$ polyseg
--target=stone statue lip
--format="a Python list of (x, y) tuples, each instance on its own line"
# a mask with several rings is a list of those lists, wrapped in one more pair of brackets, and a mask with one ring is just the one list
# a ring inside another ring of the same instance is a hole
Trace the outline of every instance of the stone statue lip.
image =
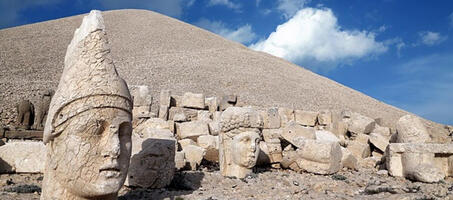
[(119, 172), (121, 171), (118, 162), (115, 162), (101, 166), (101, 169), (100, 167), (99, 172), (108, 171)]

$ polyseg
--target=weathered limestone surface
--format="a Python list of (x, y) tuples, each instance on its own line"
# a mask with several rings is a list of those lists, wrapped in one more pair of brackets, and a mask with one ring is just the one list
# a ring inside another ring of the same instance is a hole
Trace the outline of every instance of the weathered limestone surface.
[(36, 106), (35, 113), (34, 123), (33, 124), (32, 129), (39, 130), (43, 130), (48, 113), (49, 108), (52, 96), (53, 96), (54, 91), (52, 90), (47, 90), (49, 91), (45, 91), (42, 95), (38, 105)]
[(294, 113), (294, 109), (287, 108), (283, 107), (279, 107), (281, 108), (278, 108), (278, 112), (280, 117), (281, 125), (281, 127), (285, 127), (286, 125), (289, 121), (293, 121), (295, 120)]
[(204, 157), (205, 160), (213, 162), (218, 162), (219, 158), (219, 137), (217, 136), (208, 135), (204, 135), (199, 137), (198, 136), (197, 142), (198, 146), (199, 146), (205, 149), (206, 153)]
[(21, 129), (25, 129), (28, 130), (32, 126), (34, 119), (34, 106), (30, 101), (26, 100), (22, 100), (16, 105), (16, 109), (18, 114), (17, 116), (16, 123), (17, 128)]
[(219, 102), (217, 98), (218, 97), (209, 97), (205, 98), (205, 103), (208, 108), (209, 112), (213, 113), (217, 111), (218, 111), (219, 107)]
[(365, 158), (370, 156), (371, 152), (370, 151), (370, 147), (368, 144), (364, 144), (360, 142), (354, 141), (349, 141), (347, 145), (347, 148), (356, 158), (361, 159)]
[(145, 188), (160, 188), (168, 186), (173, 178), (174, 174), (176, 145), (176, 140), (170, 130), (166, 129), (156, 129), (148, 128), (146, 129), (140, 129), (145, 132), (137, 133), (135, 129), (132, 138), (132, 153), (131, 162), (129, 166), (128, 175), (125, 185), (132, 186), (137, 186)]
[(45, 145), (41, 142), (25, 141), (23, 142), (9, 142), (4, 145), (0, 146), (0, 172), (5, 173), (15, 172), (18, 173), (44, 173), (45, 159), (44, 155), (46, 154)]
[(184, 151), (179, 151), (175, 153), (175, 168), (176, 170), (180, 170), (184, 168), (186, 164), (185, 155)]
[(151, 108), (152, 100), (153, 99), (150, 90), (148, 86), (144, 85), (135, 85), (130, 87), (130, 92), (132, 96), (134, 104), (133, 113), (134, 118), (146, 118), (150, 117)]
[(183, 149), (185, 156), (186, 161), (189, 162), (190, 166), (192, 170), (196, 170), (199, 165), (200, 165), (202, 160), (206, 153), (205, 149), (204, 149), (201, 147), (195, 145), (191, 145), (189, 144)]
[(122, 187), (126, 177), (130, 161), (131, 149), (132, 115), (132, 99), (126, 83), (119, 77), (112, 60), (102, 17), (100, 11), (91, 11), (89, 15), (84, 17), (82, 24), (76, 31), (66, 53), (64, 70), (56, 92), (51, 102), (42, 139), (46, 145), (46, 159), (41, 198), (43, 200), (64, 199), (68, 200), (95, 199), (116, 199), (118, 191)]
[(191, 121), (189, 122), (185, 122), (177, 124), (176, 125), (178, 137), (181, 139), (189, 138), (195, 140), (200, 136), (203, 135), (209, 135), (209, 130), (208, 125), (206, 122), (200, 121)]
[(323, 111), (320, 111), (317, 119), (320, 126), (321, 125), (330, 125), (332, 122), (332, 113), (330, 111), (326, 110), (321, 110)]
[(158, 117), (162, 119), (167, 120), (168, 119), (168, 115), (169, 109), (171, 105), (171, 94), (170, 90), (161, 90), (160, 95)]
[(340, 142), (340, 139), (332, 133), (328, 131), (322, 130), (315, 130), (316, 140), (328, 142)]
[(175, 107), (171, 107), (169, 110), (169, 114), (168, 118), (176, 122), (182, 122), (195, 120), (197, 119), (198, 111), (198, 110), (191, 109), (185, 108)]
[(197, 145), (197, 144), (194, 140), (190, 139), (186, 138), (188, 139), (184, 139), (178, 140), (178, 144), (179, 144), (182, 150), (184, 150), (186, 146), (191, 145)]
[(262, 128), (263, 126), (263, 120), (261, 116), (258, 111), (252, 108), (248, 107), (229, 107), (223, 113), (222, 112), (220, 124), (221, 122), (221, 129), (223, 132), (227, 132), (234, 129), (243, 128)]
[(315, 126), (317, 121), (317, 118), (319, 113), (317, 112), (311, 111), (295, 110), (294, 113), (296, 122), (302, 125), (309, 126)]
[(278, 108), (274, 107), (273, 107), (261, 112), (263, 113), (262, 114), (264, 124), (264, 128), (271, 129), (281, 128), (280, 127), (281, 123), (280, 118), (278, 111)]
[(290, 122), (283, 130), (281, 136), (284, 139), (299, 148), (301, 147), (300, 141), (306, 139), (316, 139), (315, 129), (310, 127), (304, 127), (294, 122)]
[(280, 138), (282, 131), (281, 129), (264, 129), (262, 133), (264, 140), (266, 143), (267, 151), (268, 149), (270, 163), (271, 163), (275, 165), (271, 165), (275, 168), (280, 168), (279, 164), (274, 163), (278, 163), (282, 162), (283, 157), (282, 156), (282, 150)]
[(397, 131), (398, 133), (397, 142), (402, 143), (424, 143), (429, 141), (430, 139), (428, 131), (418, 117), (411, 115), (405, 115), (398, 120), (397, 125)]
[(306, 171), (317, 174), (332, 174), (338, 172), (341, 168), (342, 152), (340, 146), (338, 142), (327, 142), (315, 140), (308, 139), (303, 141), (302, 147), (296, 150), (297, 155), (298, 153), (299, 158), (297, 162), (300, 168)]
[(205, 98), (204, 94), (198, 94), (187, 92), (183, 95), (182, 100), (182, 106), (187, 108), (204, 109), (205, 107)]
[(377, 133), (370, 133), (369, 138), (369, 142), (375, 146), (377, 148), (383, 152), (385, 152), (386, 149), (389, 143), (387, 139), (381, 135)]
[(342, 160), (341, 162), (343, 167), (344, 167), (355, 170), (358, 169), (358, 161), (356, 157), (346, 148), (341, 147), (342, 153)]
[(367, 117), (357, 113), (352, 113), (347, 117), (350, 117), (345, 119), (348, 123), (348, 131), (351, 132), (355, 134), (369, 134), (374, 128), (376, 123), (375, 123), (374, 119)]

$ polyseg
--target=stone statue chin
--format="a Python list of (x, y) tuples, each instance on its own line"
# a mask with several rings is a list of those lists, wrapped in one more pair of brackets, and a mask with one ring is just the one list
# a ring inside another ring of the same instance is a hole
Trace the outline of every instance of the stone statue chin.
[(57, 89), (51, 101), (42, 139), (46, 145), (46, 161), (42, 191), (41, 200), (63, 199), (67, 200), (98, 199), (117, 199), (117, 193), (124, 183), (127, 173), (131, 154), (132, 112), (133, 105), (131, 96), (125, 81), (119, 77), (110, 55), (110, 49), (104, 28), (103, 18), (100, 11), (91, 11), (89, 15), (84, 17), (81, 27), (75, 31), (73, 39), (67, 49), (63, 73)]
[(255, 131), (245, 131), (233, 136), (232, 138), (223, 138), (223, 156), (226, 162), (227, 163), (222, 164), (222, 169), (221, 171), (223, 176), (228, 176), (240, 178), (244, 178), (249, 174), (253, 172), (253, 168), (256, 164), (258, 158), (259, 150), (259, 144), (260, 138), (259, 134)]

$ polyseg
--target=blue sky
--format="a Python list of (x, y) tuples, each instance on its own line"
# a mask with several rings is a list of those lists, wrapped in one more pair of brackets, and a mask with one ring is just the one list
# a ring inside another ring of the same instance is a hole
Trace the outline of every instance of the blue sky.
[(409, 111), (436, 122), (453, 124), (453, 1), (449, 0), (426, 1), (400, 0), (377, 0), (371, 1), (353, 0), (216, 0), (42, 0), (0, 0), (0, 29), (85, 13), (93, 9), (106, 10), (128, 8), (135, 8), (152, 10), (209, 30), (230, 39), (241, 43), (253, 49), (270, 53), (283, 58), (373, 97), (384, 102)]

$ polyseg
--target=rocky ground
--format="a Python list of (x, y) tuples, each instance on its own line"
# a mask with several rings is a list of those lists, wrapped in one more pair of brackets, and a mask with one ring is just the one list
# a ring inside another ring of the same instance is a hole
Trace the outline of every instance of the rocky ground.
[[(258, 169), (256, 173), (243, 179), (225, 178), (221, 176), (219, 171), (204, 168), (200, 171), (186, 171), (177, 173), (171, 185), (167, 188), (159, 189), (124, 188), (120, 191), (119, 200), (166, 199), (204, 199), (208, 200), (221, 199), (453, 199), (453, 178), (449, 178), (438, 183), (430, 184), (409, 181), (402, 178), (389, 177), (385, 172), (373, 169), (358, 171), (343, 170), (336, 174), (326, 176), (307, 173), (298, 174), (289, 170)], [(27, 199), (39, 199), (42, 178), (42, 174), (2, 174), (0, 178), (0, 200)]]

